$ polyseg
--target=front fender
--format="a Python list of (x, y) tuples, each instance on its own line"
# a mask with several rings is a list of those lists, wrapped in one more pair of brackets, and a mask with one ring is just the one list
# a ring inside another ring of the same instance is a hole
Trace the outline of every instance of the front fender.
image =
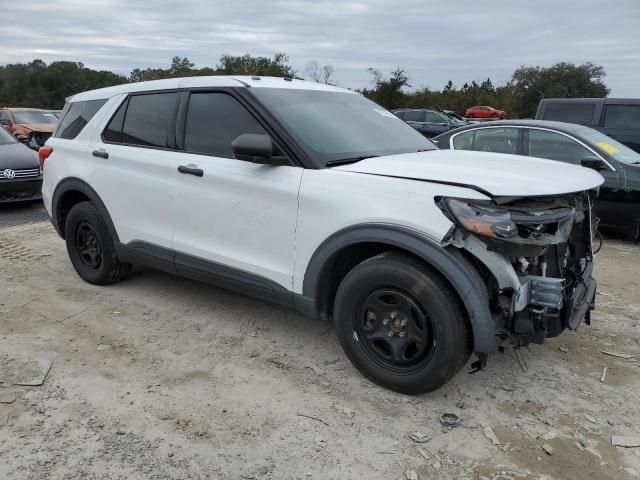
[(341, 230), (324, 241), (316, 250), (308, 264), (304, 277), (302, 300), (307, 304), (298, 308), (317, 314), (318, 303), (317, 298), (324, 267), (344, 248), (359, 243), (381, 243), (410, 252), (423, 260), (434, 268), (447, 279), (462, 300), (472, 327), (474, 339), (474, 348), (476, 352), (491, 353), (497, 350), (494, 323), (489, 309), (486, 288), (479, 275), (470, 263), (458, 257), (440, 245), (437, 241), (421, 232), (404, 226), (381, 224), (362, 224)]

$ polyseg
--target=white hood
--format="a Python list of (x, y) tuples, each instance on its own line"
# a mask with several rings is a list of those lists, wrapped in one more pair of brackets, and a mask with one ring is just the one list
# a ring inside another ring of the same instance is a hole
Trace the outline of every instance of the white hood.
[(473, 186), (483, 190), (494, 196), (543, 196), (583, 191), (596, 188), (605, 181), (600, 174), (593, 170), (561, 162), (516, 155), (468, 151), (435, 150), (432, 151), (377, 157), (334, 168), (338, 170), (361, 173), (410, 178), (429, 181)]

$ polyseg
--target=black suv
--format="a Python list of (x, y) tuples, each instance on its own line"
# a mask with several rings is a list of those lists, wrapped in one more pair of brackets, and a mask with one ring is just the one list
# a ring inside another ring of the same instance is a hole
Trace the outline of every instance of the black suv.
[(423, 135), (428, 138), (434, 137), (450, 130), (464, 125), (464, 124), (451, 118), (444, 114), (430, 109), (402, 109), (393, 111), (394, 114), (406, 122)]
[(535, 119), (540, 120), (550, 120), (581, 124), (599, 130), (614, 139), (640, 153), (640, 99), (587, 98), (574, 98), (572, 99), (545, 99), (540, 102)]

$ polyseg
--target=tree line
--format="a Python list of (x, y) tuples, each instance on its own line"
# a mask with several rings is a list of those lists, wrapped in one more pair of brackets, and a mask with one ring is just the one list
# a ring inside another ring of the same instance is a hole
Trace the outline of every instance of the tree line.
[[(372, 79), (370, 86), (358, 91), (388, 109), (427, 107), (453, 110), (462, 114), (466, 108), (475, 105), (489, 105), (504, 110), (513, 118), (533, 117), (541, 98), (606, 97), (609, 91), (603, 80), (606, 74), (602, 66), (586, 63), (579, 65), (568, 63), (559, 63), (549, 67), (525, 66), (516, 69), (506, 84), (495, 86), (489, 78), (481, 82), (472, 81), (456, 87), (451, 80), (439, 90), (428, 88), (413, 89), (409, 73), (404, 68), (398, 68), (386, 75), (373, 68), (368, 69)], [(279, 53), (271, 57), (222, 55), (215, 66), (198, 68), (189, 58), (174, 57), (168, 68), (135, 68), (127, 77), (108, 71), (96, 71), (79, 62), (57, 61), (47, 64), (40, 59), (24, 64), (11, 64), (0, 66), (0, 106), (15, 106), (54, 109), (62, 108), (66, 97), (83, 91), (125, 83), (176, 77), (210, 75), (254, 75), (304, 78), (321, 83), (334, 84), (335, 68), (331, 65), (322, 65), (312, 60), (300, 74), (290, 65), (287, 54)]]

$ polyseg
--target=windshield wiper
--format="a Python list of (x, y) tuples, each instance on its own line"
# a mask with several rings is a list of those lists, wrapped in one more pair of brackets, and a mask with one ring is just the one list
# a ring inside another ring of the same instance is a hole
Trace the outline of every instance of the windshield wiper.
[(364, 156), (354, 157), (334, 160), (328, 161), (326, 164), (327, 167), (332, 166), (344, 165), (349, 164), (356, 163), (365, 159), (378, 157), (380, 155), (366, 155)]

